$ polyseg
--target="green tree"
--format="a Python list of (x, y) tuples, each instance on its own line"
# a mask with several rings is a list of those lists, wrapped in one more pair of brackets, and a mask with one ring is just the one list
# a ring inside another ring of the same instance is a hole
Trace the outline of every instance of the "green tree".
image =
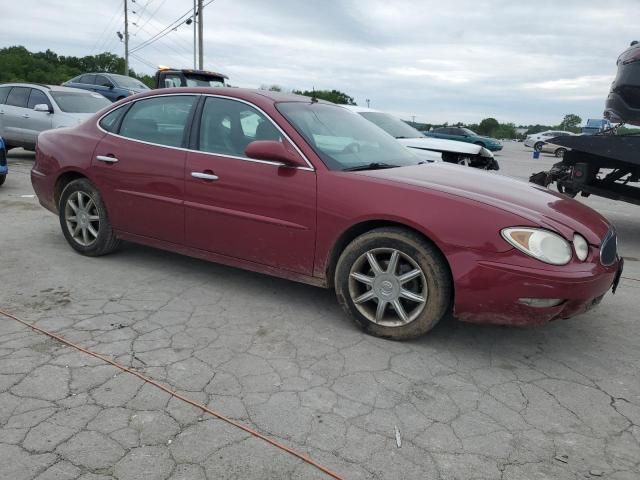
[(559, 129), (568, 131), (577, 132), (581, 131), (579, 127), (582, 122), (581, 117), (575, 114), (567, 114), (562, 121), (558, 127)]
[(491, 137), (496, 135), (496, 131), (500, 128), (500, 123), (494, 118), (489, 117), (484, 119), (479, 123), (477, 133), (481, 135), (485, 135)]
[[(0, 82), (27, 82), (51, 84), (59, 84), (84, 72), (98, 71), (110, 73), (124, 73), (124, 59), (110, 52), (106, 52), (95, 55), (82, 57), (66, 56), (60, 56), (50, 50), (33, 53), (22, 46), (13, 46), (0, 49)], [(130, 75), (139, 79), (149, 86), (153, 86), (153, 78), (147, 75), (139, 75), (131, 69)]]
[(332, 102), (337, 104), (356, 105), (356, 104), (353, 98), (345, 93), (334, 89), (335, 90), (315, 90), (309, 91), (293, 90), (292, 93), (324, 100)]

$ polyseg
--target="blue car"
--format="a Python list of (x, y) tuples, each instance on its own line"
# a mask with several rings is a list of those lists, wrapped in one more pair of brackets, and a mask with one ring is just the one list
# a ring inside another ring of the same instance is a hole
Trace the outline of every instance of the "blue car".
[(8, 172), (7, 159), (6, 160), (7, 154), (7, 150), (3, 139), (0, 136), (0, 186), (5, 182), (6, 176)]
[(113, 102), (134, 94), (150, 90), (145, 84), (135, 78), (117, 74), (109, 73), (86, 73), (78, 76), (62, 84), (64, 86), (83, 89), (93, 91), (102, 95)]

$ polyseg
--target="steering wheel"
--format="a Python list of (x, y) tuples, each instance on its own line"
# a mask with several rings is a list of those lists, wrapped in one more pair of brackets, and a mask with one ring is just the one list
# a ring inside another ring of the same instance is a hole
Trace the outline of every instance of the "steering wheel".
[(359, 153), (361, 149), (361, 145), (357, 142), (353, 142), (344, 147), (344, 148), (341, 153)]

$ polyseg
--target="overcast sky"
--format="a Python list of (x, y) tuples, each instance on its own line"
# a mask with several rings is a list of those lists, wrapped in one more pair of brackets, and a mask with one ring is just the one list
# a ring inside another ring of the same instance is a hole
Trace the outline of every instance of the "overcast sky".
[[(504, 122), (557, 124), (565, 113), (578, 113), (583, 119), (600, 116), (615, 69), (616, 58), (635, 38), (639, 39), (640, 0), (459, 0), (214, 0), (204, 11), (205, 35), (205, 68), (226, 73), (233, 85), (248, 87), (276, 84), (288, 89), (337, 89), (352, 95), (360, 106), (370, 99), (371, 107), (396, 113), (406, 119), (429, 122), (476, 122), (490, 115)], [(3, 22), (0, 31), (0, 47), (19, 44), (35, 52), (49, 48), (60, 54), (82, 56), (107, 50), (123, 55), (123, 46), (114, 33), (123, 28), (123, 0), (0, 0)], [(192, 8), (192, 0), (129, 0), (131, 49), (149, 38)], [(152, 73), (150, 65), (193, 66), (193, 28), (184, 24), (160, 40), (136, 52), (130, 64), (137, 71)]]

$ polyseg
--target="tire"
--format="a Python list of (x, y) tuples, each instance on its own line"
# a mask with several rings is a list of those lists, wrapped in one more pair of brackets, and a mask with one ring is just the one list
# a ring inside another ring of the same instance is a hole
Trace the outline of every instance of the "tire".
[(120, 242), (115, 235), (108, 218), (104, 204), (98, 191), (92, 183), (86, 178), (81, 178), (70, 182), (64, 189), (61, 195), (58, 207), (60, 225), (65, 238), (71, 247), (82, 255), (91, 256), (99, 256), (108, 254), (116, 250), (119, 246)]
[(534, 144), (534, 150), (540, 152), (544, 143), (539, 141)]
[(563, 158), (567, 150), (564, 148), (557, 148), (554, 153), (557, 158)]
[(2, 174), (4, 175), (0, 175), (0, 186), (2, 186), (5, 182), (6, 178), (6, 174)]
[[(445, 316), (451, 304), (453, 290), (451, 277), (446, 260), (434, 245), (416, 233), (405, 229), (388, 227), (376, 229), (357, 237), (344, 249), (338, 261), (334, 279), (337, 298), (341, 306), (364, 332), (374, 336), (396, 340), (404, 340), (418, 337), (428, 332)], [(374, 275), (371, 261), (366, 254), (371, 254), (375, 259), (380, 272)], [(394, 257), (396, 251), (396, 269), (393, 274), (388, 271), (389, 265)], [(408, 292), (414, 299), (397, 296), (400, 290)], [(404, 316), (404, 321), (394, 306), (394, 302), (399, 303)], [(380, 299), (384, 299), (384, 307), (380, 309)]]

